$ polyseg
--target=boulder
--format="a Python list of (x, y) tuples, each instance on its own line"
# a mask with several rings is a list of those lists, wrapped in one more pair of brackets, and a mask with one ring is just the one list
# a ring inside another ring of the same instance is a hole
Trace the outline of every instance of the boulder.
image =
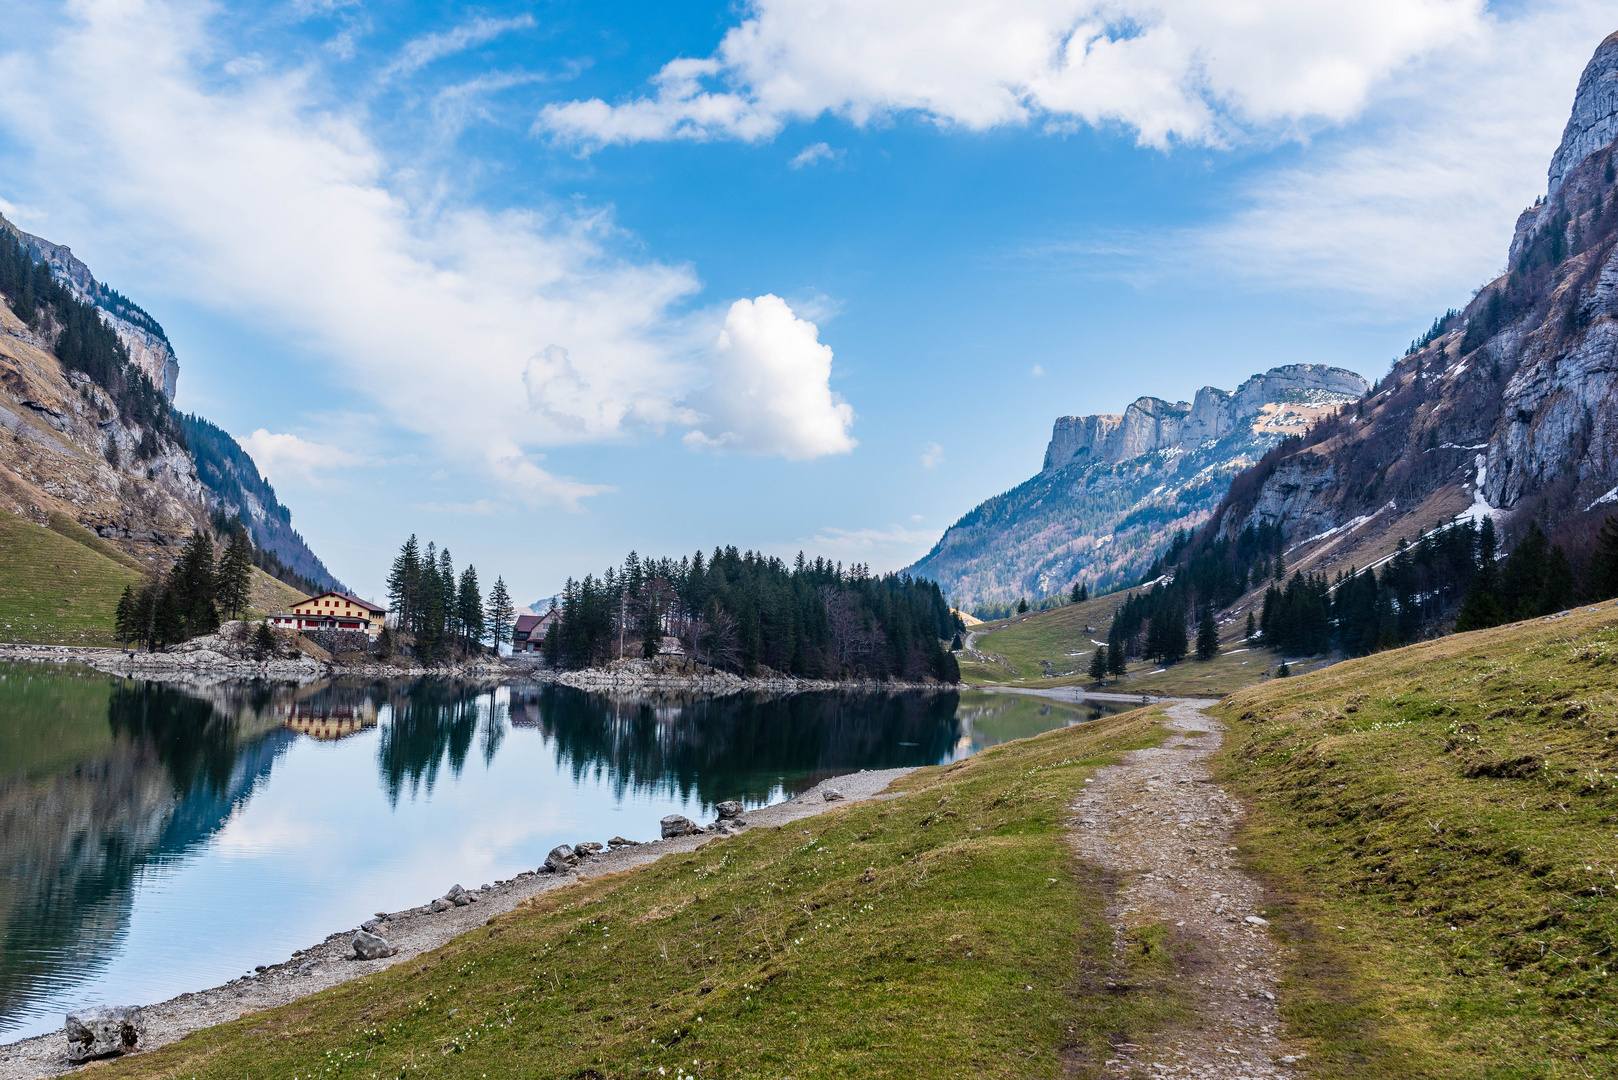
[(362, 923), (361, 929), (367, 932), (380, 935), (385, 935), (385, 932), (390, 928), (390, 924), (384, 919), (380, 918), (372, 918)]
[(455, 884), (442, 898), (459, 907), (464, 907), (473, 902), (474, 897), (459, 884)]
[(604, 850), (604, 845), (594, 842), (581, 842), (573, 846), (574, 850), (577, 855), (582, 857), (596, 854)]
[(80, 1063), (96, 1058), (123, 1054), (136, 1049), (145, 1030), (140, 1007), (97, 1006), (70, 1014), (66, 1018), (64, 1033), (69, 1044), (68, 1057), (71, 1062)]
[(729, 820), (739, 818), (745, 810), (741, 802), (733, 800), (719, 802), (715, 808), (719, 820)]
[(608, 847), (615, 850), (622, 847), (629, 846), (636, 846), (638, 842), (626, 839), (620, 836), (615, 836), (608, 841)]
[(673, 814), (661, 818), (661, 837), (666, 839), (695, 834), (702, 832), (701, 828), (689, 819), (681, 815)]
[(838, 789), (827, 787), (822, 792), (824, 801), (829, 802), (843, 800), (844, 796)]
[(387, 940), (375, 934), (360, 929), (350, 943), (358, 960), (373, 960), (392, 955), (396, 951)]
[(450, 901), (443, 898), (438, 898), (433, 901), (429, 907), (430, 913), (440, 913), (444, 911), (452, 909), (455, 905)]
[(562, 844), (552, 849), (545, 859), (544, 865), (554, 872), (563, 872), (568, 869), (578, 860), (574, 850), (570, 845)]

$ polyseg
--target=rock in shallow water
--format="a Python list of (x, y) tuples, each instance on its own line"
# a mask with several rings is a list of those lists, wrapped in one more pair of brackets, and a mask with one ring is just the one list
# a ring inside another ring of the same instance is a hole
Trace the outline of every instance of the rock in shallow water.
[(144, 1032), (141, 1009), (137, 1007), (96, 1006), (67, 1015), (64, 1030), (69, 1046), (68, 1055), (70, 1062), (79, 1063), (95, 1058), (126, 1053), (136, 1049)]
[(351, 943), (357, 959), (364, 960), (372, 960), (390, 956), (396, 951), (387, 940), (377, 935), (361, 930), (356, 933)]
[(661, 818), (661, 837), (666, 839), (699, 833), (702, 829), (689, 819), (681, 815), (673, 814)]

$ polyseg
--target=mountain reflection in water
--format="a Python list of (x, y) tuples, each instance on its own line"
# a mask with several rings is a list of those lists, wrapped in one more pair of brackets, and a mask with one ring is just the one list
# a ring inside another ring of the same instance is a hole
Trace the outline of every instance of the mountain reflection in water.
[(471, 885), (537, 866), (552, 845), (612, 835), (651, 840), (664, 813), (706, 816), (716, 802), (732, 798), (757, 806), (841, 772), (947, 762), (988, 745), (1090, 718), (1084, 708), (983, 693), (817, 693), (788, 696), (613, 698), (550, 685), (334, 680), (299, 686), (241, 681), (181, 685), (116, 679), (82, 669), (0, 664), (0, 1037), (13, 1038), (58, 1027), (63, 1010), (100, 1002), (145, 1003), (219, 983), (378, 911), (420, 903), (459, 879)]

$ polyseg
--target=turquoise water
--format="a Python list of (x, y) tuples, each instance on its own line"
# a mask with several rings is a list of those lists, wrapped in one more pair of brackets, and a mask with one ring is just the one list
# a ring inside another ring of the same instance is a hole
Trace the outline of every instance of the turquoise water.
[(304, 686), (225, 681), (205, 688), (121, 680), (82, 669), (0, 664), (0, 1040), (60, 1028), (63, 1012), (92, 1003), (143, 1004), (224, 982), (382, 911), (424, 903), (458, 882), (470, 888), (534, 868), (558, 842), (655, 839), (661, 816), (677, 812), (707, 822), (718, 800), (769, 803), (843, 771), (946, 762), (995, 743), (1099, 716), (1116, 705), (1070, 706), (1004, 695), (815, 693), (783, 698), (622, 699), (534, 685), (330, 681)]

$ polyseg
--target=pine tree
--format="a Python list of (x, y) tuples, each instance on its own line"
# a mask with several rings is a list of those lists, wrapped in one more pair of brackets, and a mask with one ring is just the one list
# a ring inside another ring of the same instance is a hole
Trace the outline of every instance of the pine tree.
[(1196, 648), (1197, 658), (1202, 661), (1209, 661), (1217, 654), (1219, 647), (1218, 631), (1211, 607), (1204, 606), (1200, 617)]
[(136, 630), (134, 620), (136, 601), (133, 586), (126, 585), (116, 607), (114, 621), (115, 634), (119, 639), (123, 648), (127, 650), (128, 640)]
[(407, 630), (414, 625), (421, 567), (417, 538), (413, 533), (402, 546), (391, 567), (387, 582), (387, 593), (396, 625)]
[(219, 618), (216, 602), (216, 588), (213, 544), (210, 535), (198, 529), (187, 542), (178, 561), (170, 572), (165, 595), (170, 596), (178, 615), (178, 631), (168, 626), (167, 644), (210, 632), (218, 628)]
[(1081, 587), (1080, 583), (1076, 581), (1073, 585), (1070, 592), (1070, 603), (1081, 603)]
[(254, 642), (254, 649), (257, 659), (275, 658), (278, 650), (278, 644), (274, 633), (267, 622), (261, 621), (256, 628)]
[(458, 615), (458, 581), (449, 552), (446, 546), (439, 555), (439, 581), (442, 592), (442, 601), (443, 621), (441, 629), (442, 637), (451, 642), (457, 641), (459, 636)]
[(470, 564), (461, 576), (457, 601), (457, 619), (462, 637), (462, 647), (468, 650), (475, 648), (482, 639), (485, 632), (485, 614), (475, 568)]
[(1254, 642), (1258, 634), (1256, 620), (1254, 613), (1250, 610), (1247, 615), (1245, 631), (1245, 640), (1250, 643)]
[(252, 546), (245, 528), (239, 519), (234, 524), (227, 546), (220, 558), (216, 573), (216, 597), (219, 608), (231, 619), (238, 619), (247, 608), (251, 599)]
[[(511, 597), (502, 577), (498, 577), (491, 591), (488, 602), (488, 633), (492, 637), (495, 653), (499, 654), (500, 646), (510, 639), (514, 608)], [(550, 645), (549, 638), (545, 644)]]
[(1094, 682), (1104, 682), (1108, 671), (1108, 650), (1105, 645), (1095, 647), (1089, 666), (1089, 677)]
[(1609, 599), (1618, 595), (1618, 514), (1606, 519), (1598, 535), (1597, 546), (1589, 567), (1584, 588), (1585, 597), (1592, 601)]
[(1497, 538), (1492, 518), (1485, 517), (1478, 535), (1478, 561), (1475, 575), (1457, 618), (1455, 631), (1464, 632), (1496, 626), (1507, 620), (1498, 597), (1500, 576), (1496, 562)]
[(1109, 642), (1107, 646), (1107, 656), (1108, 672), (1116, 678), (1120, 678), (1127, 673), (1127, 651), (1122, 635), (1115, 636), (1109, 633)]
[(1029, 608), (1026, 598), (1020, 598), (1016, 609), (1018, 614), (1026, 614)]
[(1278, 583), (1285, 580), (1285, 561), (1284, 552), (1277, 548), (1273, 561), (1273, 579)]
[(1079, 601), (1084, 602), (1089, 600), (1090, 596), (1087, 583), (1081, 583), (1079, 590)]
[(643, 617), (642, 654), (643, 658), (651, 659), (657, 656), (661, 650), (663, 633), (662, 635), (660, 614), (655, 605), (649, 605)]

